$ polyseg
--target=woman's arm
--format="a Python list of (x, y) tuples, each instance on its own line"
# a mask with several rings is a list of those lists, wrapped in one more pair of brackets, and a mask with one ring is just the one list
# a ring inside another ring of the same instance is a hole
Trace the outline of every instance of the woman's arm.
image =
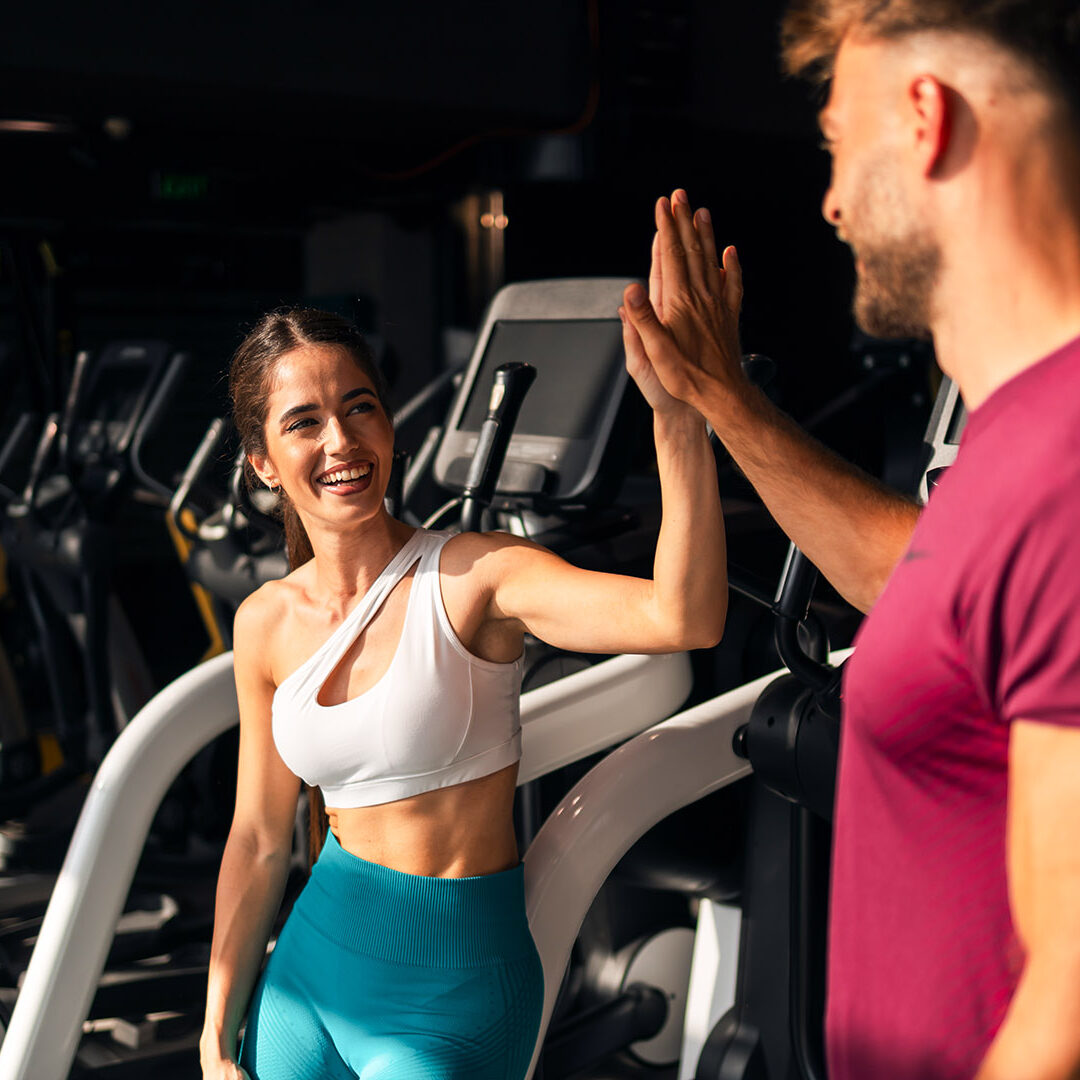
[(266, 657), (266, 640), (271, 622), (265, 596), (254, 594), (237, 611), (234, 632), (234, 665), (240, 711), (240, 744), (236, 807), (223, 857), (217, 888), (205, 1021), (200, 1046), (203, 1077), (225, 1080), (244, 1075), (237, 1065), (237, 1036), (265, 951), (269, 934), (280, 903), (287, 875), (299, 782), (282, 762), (273, 743), (270, 721), (274, 687)]
[[(623, 318), (628, 369), (652, 407), (663, 513), (651, 580), (580, 570), (536, 544), (503, 533), (456, 537), (443, 560), (445, 598), (450, 600), (463, 576), (476, 573), (487, 600), (482, 622), (499, 624), (507, 636), (524, 630), (557, 647), (578, 651), (613, 652), (666, 652), (713, 646), (722, 636), (727, 604), (726, 552), (714, 457), (701, 416), (668, 394), (655, 376), (635, 329)], [(466, 628), (462, 638), (475, 644), (480, 636)]]

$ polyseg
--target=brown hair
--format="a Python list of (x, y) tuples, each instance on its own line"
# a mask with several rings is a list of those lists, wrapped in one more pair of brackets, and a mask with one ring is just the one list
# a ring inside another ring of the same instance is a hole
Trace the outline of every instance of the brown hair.
[[(294, 307), (275, 310), (263, 316), (249, 332), (235, 352), (229, 370), (229, 389), (234, 420), (245, 454), (265, 457), (267, 450), (265, 430), (273, 373), (282, 356), (306, 345), (321, 344), (344, 347), (371, 382), (381, 404), (386, 409), (386, 382), (370, 348), (354, 325), (336, 314), (313, 308)], [(313, 557), (312, 546), (300, 519), (286, 492), (279, 488), (279, 511), (283, 521), (289, 564), (293, 570)], [(313, 863), (325, 841), (326, 831), (325, 807), (319, 789), (313, 786), (309, 791), (309, 822), (310, 858)], [(250, 487), (261, 484), (248, 461), (244, 472)]]
[(971, 34), (988, 40), (1018, 58), (1043, 77), (1043, 81), (1076, 111), (1080, 100), (1080, 47), (1080, 0), (793, 0), (784, 18), (780, 35), (786, 72), (822, 83), (831, 79), (837, 50), (849, 31), (885, 41), (928, 30)]

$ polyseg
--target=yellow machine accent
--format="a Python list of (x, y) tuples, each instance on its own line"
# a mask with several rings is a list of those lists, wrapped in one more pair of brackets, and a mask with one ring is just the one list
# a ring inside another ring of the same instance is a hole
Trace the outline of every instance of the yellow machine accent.
[[(191, 583), (190, 587), (197, 607), (210, 640), (209, 646), (200, 661), (207, 660), (226, 651), (224, 640), (218, 621), (215, 615), (211, 597), (207, 590), (196, 583)], [(181, 531), (170, 509), (166, 516), (167, 527), (182, 565), (186, 564), (193, 545)], [(191, 510), (183, 510), (182, 514), (185, 527), (192, 529), (196, 528), (196, 522)]]
[(39, 734), (37, 738), (40, 759), (41, 775), (47, 775), (61, 766), (64, 760), (60, 745), (55, 735), (49, 734)]

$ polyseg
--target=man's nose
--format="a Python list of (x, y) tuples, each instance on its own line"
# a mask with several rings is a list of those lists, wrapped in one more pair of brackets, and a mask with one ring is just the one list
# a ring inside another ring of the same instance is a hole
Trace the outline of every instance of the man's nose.
[(841, 219), (840, 206), (835, 194), (835, 187), (831, 182), (824, 195), (822, 203), (822, 214), (825, 219), (832, 227), (837, 228), (840, 224)]

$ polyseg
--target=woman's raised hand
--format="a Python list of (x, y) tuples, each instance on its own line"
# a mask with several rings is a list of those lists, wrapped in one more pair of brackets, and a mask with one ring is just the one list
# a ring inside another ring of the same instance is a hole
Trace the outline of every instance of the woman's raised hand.
[(696, 415), (692, 407), (668, 393), (653, 367), (637, 331), (628, 319), (624, 308), (620, 306), (619, 313), (622, 321), (624, 346), (627, 370), (649, 405), (655, 413), (673, 415), (685, 413), (690, 416)]
[[(719, 260), (710, 217), (704, 208), (693, 215), (685, 191), (677, 189), (670, 199), (660, 198), (656, 207), (657, 232), (653, 243), (648, 296), (640, 285), (631, 285), (624, 291), (624, 340), (627, 344), (627, 367), (655, 409), (653, 380), (661, 384), (666, 393), (701, 410), (710, 382), (724, 392), (745, 384), (738, 337), (738, 319), (742, 298), (742, 275), (735, 248), (727, 247)], [(644, 361), (636, 354), (644, 352)]]

